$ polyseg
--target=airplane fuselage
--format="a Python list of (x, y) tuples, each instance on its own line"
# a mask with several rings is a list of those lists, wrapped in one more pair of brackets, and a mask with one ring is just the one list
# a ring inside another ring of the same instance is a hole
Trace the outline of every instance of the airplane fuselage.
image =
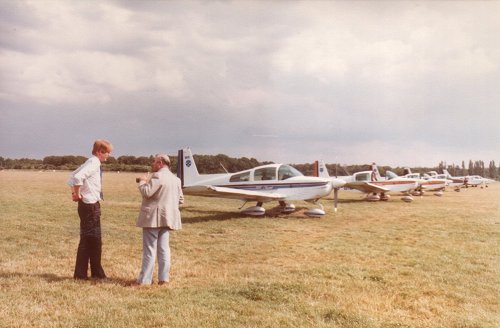
[[(255, 175), (255, 171), (259, 172), (259, 168), (273, 168), (273, 166), (262, 166), (262, 167), (238, 173), (239, 177), (234, 174), (221, 174), (216, 176), (212, 175), (200, 175), (200, 179), (195, 184), (210, 185), (217, 187), (223, 187), (241, 190), (254, 191), (270, 194), (278, 194), (284, 196), (284, 200), (313, 200), (327, 196), (331, 193), (333, 186), (329, 180), (316, 177), (308, 177), (300, 175), (287, 178), (284, 180), (278, 180), (273, 177), (265, 180), (261, 180), (261, 175)], [(276, 165), (274, 170), (279, 170)], [(187, 194), (190, 193), (188, 188)], [(189, 185), (184, 186), (189, 188)]]
[(410, 191), (418, 187), (417, 181), (413, 179), (401, 178), (396, 178), (388, 180), (384, 179), (372, 180), (372, 171), (364, 171), (362, 172), (357, 172), (352, 176), (339, 177), (337, 178), (344, 180), (350, 185), (358, 183), (360, 184), (369, 183), (373, 185), (388, 189), (387, 193), (394, 193), (405, 192)]

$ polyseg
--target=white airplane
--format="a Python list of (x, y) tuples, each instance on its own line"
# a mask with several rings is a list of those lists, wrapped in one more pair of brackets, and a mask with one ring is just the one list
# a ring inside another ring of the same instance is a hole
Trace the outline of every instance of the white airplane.
[[(488, 178), (485, 178), (478, 175), (473, 175), (456, 177), (452, 177), (450, 173), (445, 169), (444, 168), (443, 173), (450, 179), (456, 180), (458, 186), (466, 186), (464, 187), (472, 186), (477, 187), (475, 186), (488, 187), (488, 184), (495, 182), (496, 181)], [(459, 185), (458, 182), (462, 182)]]
[[(404, 168), (404, 174), (403, 178), (407, 178), (417, 180), (419, 185), (417, 189), (412, 193), (416, 196), (423, 195), (427, 191), (436, 191), (435, 195), (440, 196), (443, 194), (441, 193), (451, 181), (443, 177), (435, 176), (427, 176), (427, 178), (422, 178), (419, 173), (412, 173), (410, 168)], [(396, 174), (388, 170), (386, 173), (387, 178), (391, 179), (398, 176)]]
[(465, 182), (466, 186), (472, 186), (474, 187), (481, 186), (481, 188), (486, 187), (488, 187), (488, 183), (489, 184), (496, 181), (486, 178), (484, 178), (478, 175), (474, 175), (470, 176), (467, 176)]
[[(383, 201), (389, 200), (389, 193), (405, 193), (405, 196), (401, 199), (407, 202), (411, 202), (414, 199), (408, 194), (419, 186), (417, 180), (405, 178), (396, 178), (389, 180), (382, 178), (375, 164), (373, 162), (371, 171), (363, 171), (355, 173), (351, 176), (340, 176), (335, 178), (346, 182), (343, 189), (347, 190), (352, 189), (366, 193), (366, 200), (370, 201), (385, 200)], [(316, 161), (318, 176), (325, 178), (331, 178), (324, 162), (322, 161)]]
[(282, 164), (269, 164), (234, 173), (212, 174), (203, 174), (199, 173), (190, 148), (186, 148), (178, 151), (178, 158), (177, 175), (181, 180), (184, 194), (189, 195), (235, 199), (243, 200), (245, 202), (241, 208), (249, 201), (256, 201), (257, 205), (242, 210), (242, 214), (257, 216), (265, 214), (265, 210), (262, 206), (264, 202), (278, 201), (284, 214), (295, 211), (295, 206), (287, 201), (304, 200), (319, 205), (320, 208), (316, 208), (305, 211), (306, 216), (319, 217), (325, 215), (322, 205), (318, 203), (319, 199), (329, 195), (334, 189), (335, 193), (335, 212), (337, 203), (337, 190), (346, 183), (338, 179), (324, 179), (316, 177), (307, 177), (291, 166)]
[[(452, 176), (445, 168), (443, 171), (443, 175), (450, 181), (448, 185), (449, 186), (455, 188), (456, 191), (460, 191), (461, 186), (462, 187), (465, 187), (467, 184), (467, 177), (463, 176)], [(442, 175), (437, 175), (440, 176)]]

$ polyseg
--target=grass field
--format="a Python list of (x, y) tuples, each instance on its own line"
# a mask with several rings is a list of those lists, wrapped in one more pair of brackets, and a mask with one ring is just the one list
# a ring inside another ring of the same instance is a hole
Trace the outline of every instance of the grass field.
[[(265, 218), (244, 217), (238, 213), (239, 201), (188, 197), (182, 209), (183, 230), (171, 234), (172, 261), (171, 283), (168, 288), (157, 286), (133, 288), (126, 285), (138, 275), (141, 259), (141, 230), (134, 226), (141, 200), (132, 174), (107, 173), (105, 177), (105, 200), (102, 204), (103, 248), (103, 266), (110, 280), (103, 283), (74, 281), (72, 277), (79, 234), (79, 221), (66, 182), (69, 172), (42, 172), (0, 171), (0, 198), (2, 231), (0, 241), (0, 327), (386, 327), (500, 327), (500, 182), (484, 189), (472, 188), (459, 192), (447, 191), (443, 197), (423, 196), (408, 204), (395, 197), (389, 202), (370, 203), (361, 201), (359, 194), (342, 193), (338, 212), (334, 213), (331, 198), (323, 201), (327, 215), (320, 219), (305, 218), (299, 214)], [(297, 207), (302, 208), (309, 204), (298, 202)], [(270, 203), (265, 206), (270, 209), (276, 204)]]

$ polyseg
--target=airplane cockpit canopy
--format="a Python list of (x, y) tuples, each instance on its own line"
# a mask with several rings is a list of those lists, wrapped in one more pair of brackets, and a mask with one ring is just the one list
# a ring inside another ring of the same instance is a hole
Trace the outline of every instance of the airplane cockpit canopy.
[(284, 180), (288, 179), (292, 177), (299, 176), (303, 176), (303, 174), (299, 171), (291, 166), (287, 165), (282, 165), (279, 167), (278, 174), (278, 179), (280, 180)]
[(246, 171), (241, 173), (235, 174), (230, 177), (230, 182), (248, 182), (250, 179), (250, 171)]
[(398, 177), (394, 172), (390, 171), (386, 171), (386, 179), (389, 180), (394, 179)]
[[(282, 165), (278, 167), (276, 166), (272, 166), (257, 168), (253, 171), (253, 181), (283, 180), (298, 176), (304, 176), (301, 172), (291, 166), (287, 165)], [(230, 182), (248, 182), (251, 178), (251, 174), (252, 170), (248, 170), (248, 171), (237, 173), (230, 177)]]
[(276, 180), (276, 167), (262, 167), (264, 168), (255, 169), (254, 174), (254, 181), (271, 180)]

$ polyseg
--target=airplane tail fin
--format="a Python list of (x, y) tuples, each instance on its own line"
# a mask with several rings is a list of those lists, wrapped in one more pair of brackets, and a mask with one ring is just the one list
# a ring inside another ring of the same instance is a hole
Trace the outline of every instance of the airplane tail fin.
[(411, 174), (412, 172), (410, 168), (409, 167), (405, 167), (403, 173), (404, 171), (403, 175)]
[(443, 173), (444, 173), (446, 177), (452, 177), (451, 174), (446, 170), (448, 169), (443, 169)]
[(324, 161), (320, 160), (321, 161), (315, 161), (313, 165), (313, 175), (317, 177), (327, 178), (330, 177), (328, 170)]
[(190, 148), (185, 148), (178, 151), (177, 175), (181, 180), (183, 188), (186, 185), (192, 185), (195, 181), (199, 180), (200, 176)]

